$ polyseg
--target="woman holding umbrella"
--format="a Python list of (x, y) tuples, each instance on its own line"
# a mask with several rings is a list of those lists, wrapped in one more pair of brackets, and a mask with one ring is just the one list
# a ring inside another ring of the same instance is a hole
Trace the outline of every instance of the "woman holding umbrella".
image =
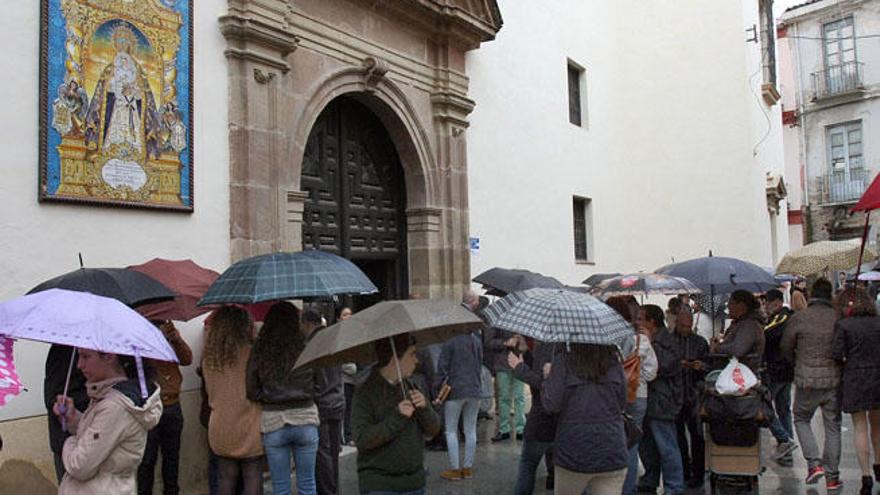
[(296, 472), (297, 493), (301, 495), (316, 495), (315, 467), (319, 440), (319, 415), (317, 406), (314, 400), (315, 378), (313, 369), (293, 369), (293, 365), (307, 344), (300, 328), (300, 313), (294, 305), (288, 302), (280, 302), (273, 305), (268, 311), (248, 365), (247, 376), (247, 395), (249, 399), (260, 403), (263, 409), (261, 424), (262, 439), (272, 480), (273, 494), (286, 495), (291, 494), (291, 456), (294, 460)]
[(736, 290), (731, 294), (728, 304), (728, 311), (733, 321), (722, 337), (713, 341), (711, 352), (737, 358), (756, 372), (764, 353), (765, 341), (763, 325), (758, 321), (760, 305), (756, 297), (746, 290)]
[(59, 495), (95, 494), (99, 493), (136, 494), (136, 473), (146, 444), (147, 432), (158, 423), (162, 410), (158, 387), (148, 381), (148, 397), (144, 400), (140, 389), (136, 364), (133, 357), (79, 348), (78, 368), (86, 378), (87, 391), (91, 401), (84, 413), (78, 413), (70, 397), (59, 396), (52, 412), (66, 420), (68, 427), (77, 433), (65, 440), (62, 457), (66, 473), (59, 488)]

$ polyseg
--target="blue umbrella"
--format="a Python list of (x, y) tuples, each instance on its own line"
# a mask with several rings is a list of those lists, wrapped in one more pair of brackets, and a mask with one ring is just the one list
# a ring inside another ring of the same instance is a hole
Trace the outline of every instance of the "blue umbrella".
[(349, 260), (330, 253), (310, 250), (297, 252), (282, 252), (252, 257), (238, 262), (226, 270), (209, 288), (197, 305), (201, 306), (211, 304), (252, 304), (260, 302), (290, 299), (318, 298), (349, 294), (371, 294), (379, 291), (363, 272)]

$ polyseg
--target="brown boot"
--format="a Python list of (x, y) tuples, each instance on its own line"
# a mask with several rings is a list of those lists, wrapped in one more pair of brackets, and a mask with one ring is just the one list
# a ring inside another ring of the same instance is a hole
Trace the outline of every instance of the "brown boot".
[(467, 479), (469, 479), (473, 477), (473, 472), (472, 468), (462, 468), (460, 471), (462, 478)]
[(449, 481), (458, 481), (463, 480), (461, 470), (455, 469), (450, 469), (442, 472), (440, 475), (443, 478)]

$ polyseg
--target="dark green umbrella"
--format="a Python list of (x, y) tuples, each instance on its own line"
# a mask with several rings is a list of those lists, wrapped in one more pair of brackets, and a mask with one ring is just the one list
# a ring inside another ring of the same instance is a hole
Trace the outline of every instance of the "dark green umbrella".
[(267, 301), (310, 298), (322, 298), (348, 294), (370, 294), (379, 291), (364, 273), (350, 261), (334, 254), (313, 250), (296, 252), (281, 252), (247, 258), (232, 265), (213, 283), (199, 302), (199, 306), (211, 304), (252, 304)]

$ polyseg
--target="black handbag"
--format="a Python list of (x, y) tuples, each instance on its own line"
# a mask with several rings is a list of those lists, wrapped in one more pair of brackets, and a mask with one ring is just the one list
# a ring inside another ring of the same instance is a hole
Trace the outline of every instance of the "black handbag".
[(638, 444), (643, 435), (642, 427), (630, 415), (623, 411), (622, 415), (624, 420), (624, 427), (626, 438), (627, 449), (630, 449)]

